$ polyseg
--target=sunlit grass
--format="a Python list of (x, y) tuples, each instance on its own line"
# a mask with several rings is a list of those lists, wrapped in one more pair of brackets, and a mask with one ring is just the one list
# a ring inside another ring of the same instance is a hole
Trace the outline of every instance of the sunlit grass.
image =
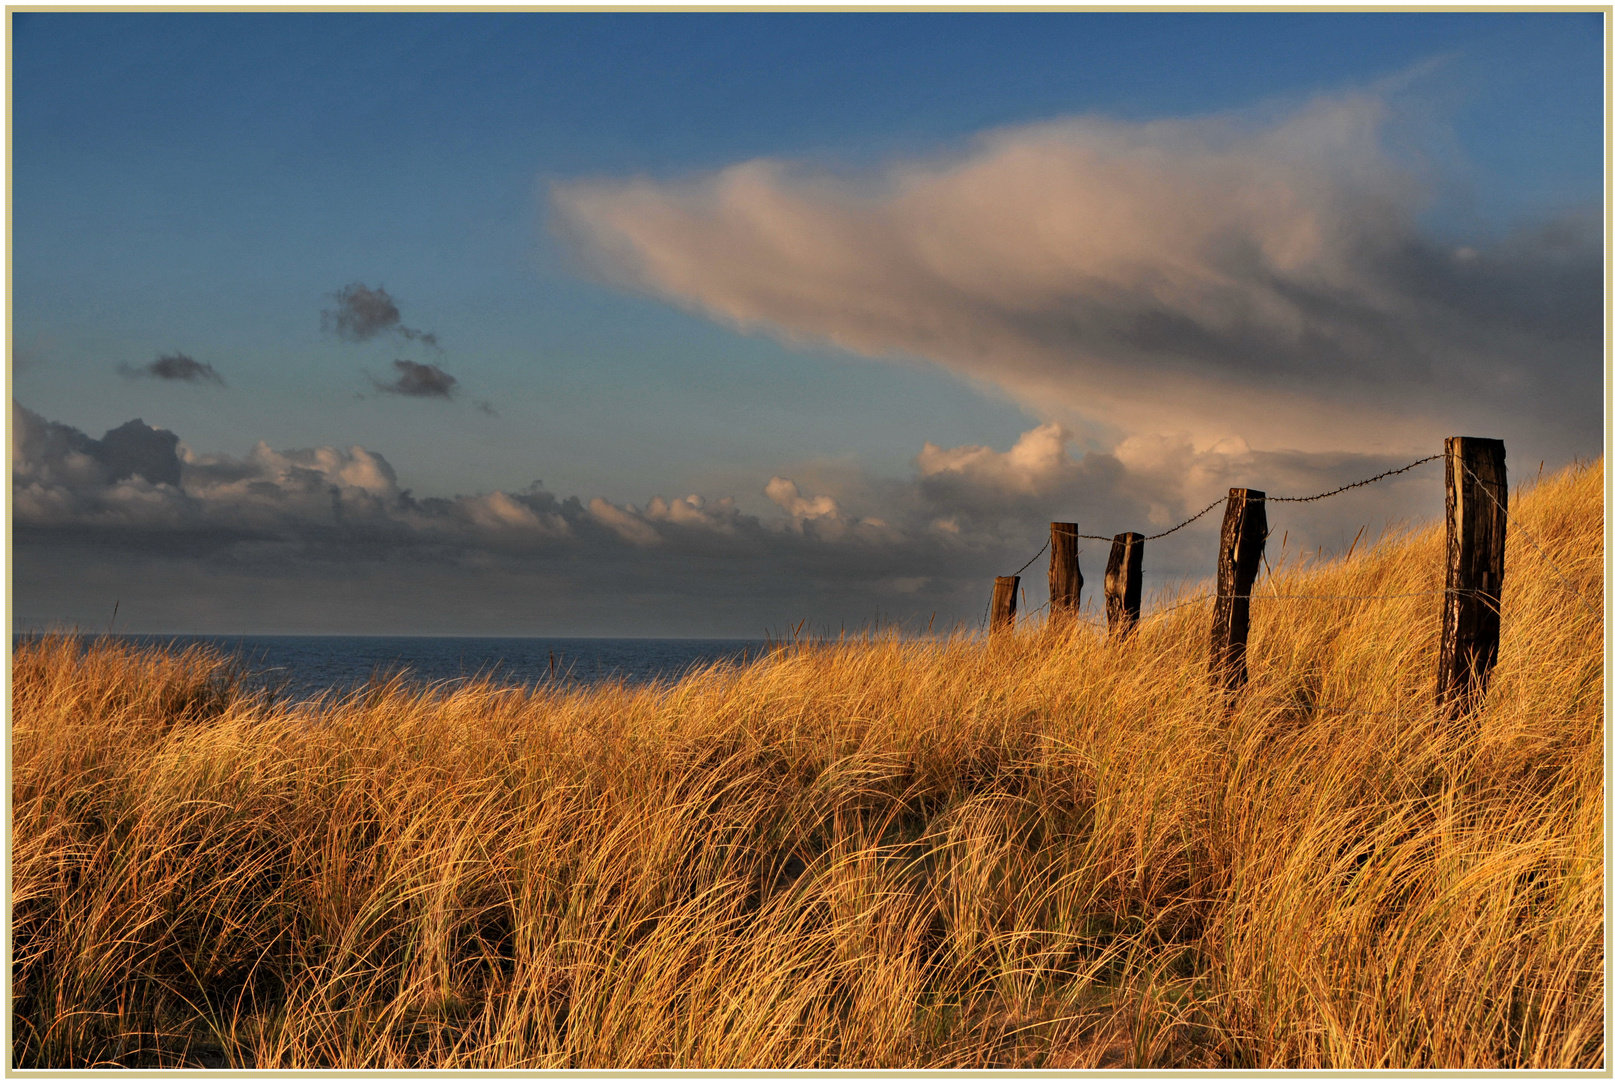
[[(1206, 683), (1207, 604), (1148, 620), (1122, 644), (1079, 624), (1059, 633), (1032, 625), (1008, 640), (866, 641), (788, 647), (749, 667), (718, 665), (669, 686), (513, 689), (488, 683), (425, 688), (397, 678), (346, 698), (288, 707), (245, 691), (229, 658), (198, 648), (177, 657), (113, 641), (44, 637), (16, 648), (13, 661), (13, 1066), (197, 1064), (242, 1067), (896, 1067), (900, 1066), (1595, 1067), (1603, 1066), (1602, 463), (1554, 477), (1514, 500), (1500, 661), (1484, 706), (1463, 723), (1440, 723), (1433, 702), (1438, 599), (1255, 602), (1247, 692), (1228, 710)], [(1258, 591), (1353, 595), (1440, 589), (1440, 534), (1427, 528), (1322, 565), (1280, 560)]]

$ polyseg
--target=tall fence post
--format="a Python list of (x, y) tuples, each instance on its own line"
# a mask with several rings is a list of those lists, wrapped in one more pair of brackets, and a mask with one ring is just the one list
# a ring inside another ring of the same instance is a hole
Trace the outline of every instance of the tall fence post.
[(1483, 693), (1499, 650), (1501, 593), (1503, 581), (1508, 499), (1504, 441), (1472, 437), (1446, 438), (1446, 579), (1437, 685), (1438, 699), (1449, 718), (1456, 718), (1473, 699)]
[(1108, 632), (1114, 636), (1124, 636), (1136, 626), (1140, 616), (1142, 585), (1142, 561), (1145, 537), (1135, 532), (1127, 532), (1114, 536), (1105, 574), (1104, 585)]
[(1049, 561), (1050, 619), (1051, 624), (1077, 614), (1080, 609), (1080, 593), (1084, 582), (1078, 560), (1078, 524), (1073, 522), (1050, 522), (1050, 557)]
[(989, 618), (989, 636), (1012, 630), (1016, 611), (1016, 597), (1020, 580), (1018, 576), (996, 576)]
[(1213, 683), (1225, 691), (1236, 691), (1245, 684), (1247, 676), (1246, 651), (1249, 629), (1249, 596), (1256, 577), (1266, 538), (1265, 491), (1231, 487), (1227, 500), (1219, 547), (1216, 599), (1213, 614), (1210, 667)]

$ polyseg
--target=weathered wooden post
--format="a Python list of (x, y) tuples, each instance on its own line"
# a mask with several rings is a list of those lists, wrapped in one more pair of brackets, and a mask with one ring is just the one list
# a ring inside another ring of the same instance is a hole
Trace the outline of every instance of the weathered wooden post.
[(1247, 680), (1246, 651), (1249, 629), (1249, 596), (1256, 577), (1266, 538), (1265, 492), (1252, 489), (1230, 488), (1220, 538), (1216, 597), (1213, 615), (1210, 668), (1214, 684), (1226, 691), (1237, 691)]
[(1080, 593), (1084, 582), (1078, 560), (1078, 524), (1073, 522), (1051, 522), (1049, 572), (1050, 609), (1049, 616), (1051, 624), (1076, 616), (1080, 609)]
[(1449, 718), (1455, 718), (1483, 693), (1499, 650), (1501, 590), (1503, 586), (1508, 497), (1504, 441), (1466, 436), (1446, 438), (1446, 579), (1437, 685), (1438, 699)]
[(1104, 579), (1105, 599), (1108, 630), (1112, 636), (1124, 636), (1136, 626), (1140, 615), (1142, 580), (1142, 559), (1145, 537), (1135, 532), (1126, 532), (1114, 536)]
[(995, 634), (1012, 630), (1015, 616), (1017, 594), (1020, 580), (1018, 576), (996, 576), (989, 618), (989, 636)]

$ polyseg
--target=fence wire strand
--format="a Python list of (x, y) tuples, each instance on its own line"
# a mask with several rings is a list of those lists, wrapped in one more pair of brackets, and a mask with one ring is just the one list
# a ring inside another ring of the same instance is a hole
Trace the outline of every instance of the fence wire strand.
[[(1418, 466), (1443, 457), (1444, 453), (1429, 456), (1399, 468), (1316, 495), (1301, 497), (1285, 497), (1267, 496), (1263, 498), (1268, 502), (1308, 502), (1320, 500), (1406, 472)], [(1144, 541), (1155, 541), (1170, 535), (1196, 521), (1226, 501), (1227, 497), (1223, 496), (1217, 499), (1196, 514), (1160, 533), (1143, 537)], [(1050, 544), (1047, 540), (1041, 549), (1016, 572), (1016, 577), (1045, 553)], [(1113, 540), (1113, 536), (1077, 533), (1078, 538), (1103, 542)]]
[[(1251, 592), (1245, 596), (1251, 600), (1376, 600), (1450, 595), (1456, 593), (1484, 595), (1484, 591), (1476, 589), (1443, 589), (1386, 594), (1291, 594)], [(1164, 616), (1179, 609), (1218, 599), (1218, 595), (1209, 593), (1153, 611), (1142, 613), (1137, 620), (1139, 624)], [(1103, 630), (1107, 629), (1107, 625), (1096, 620), (1075, 615), (1075, 621)], [(1046, 603), (1025, 612), (1021, 617), (1030, 619), (1050, 606)]]
[(1041, 549), (1018, 570), (1012, 576), (1018, 576), (1042, 555), (1048, 548), (1051, 541), (1047, 539)]
[(1169, 613), (1186, 607), (1216, 599), (1215, 595), (1208, 594), (1174, 604), (1169, 607), (1156, 610), (1140, 616), (1139, 622), (1163, 616)]
[[(1590, 611), (1597, 611), (1586, 598), (1584, 590), (1573, 583), (1560, 571), (1556, 563), (1508, 511), (1486, 485), (1460, 459), (1459, 464), (1480, 489), (1486, 494), (1543, 560), (1562, 584), (1573, 593), (1578, 603)], [(1354, 595), (1251, 593), (1248, 598), (1268, 600), (1380, 600), (1460, 593), (1478, 593), (1482, 590), (1439, 589), (1418, 592)], [(1316, 495), (1301, 497), (1265, 496), (1267, 502), (1308, 502), (1317, 501), (1403, 473), (1419, 466), (1446, 457), (1444, 452), (1423, 458), (1404, 466)], [(1226, 496), (1216, 500), (1194, 515), (1161, 533), (1144, 537), (1146, 542), (1161, 539), (1191, 524), (1226, 501)], [(1206, 594), (1139, 617), (1140, 622), (1158, 617), (1181, 608), (1217, 598)], [(1051, 540), (1047, 541), (1014, 575), (1018, 577), (1048, 550)], [(1077, 533), (1078, 538), (1100, 541), (1113, 540), (1107, 536)], [(1026, 613), (1026, 617), (1041, 611), (1041, 607)]]
[(1227, 497), (1223, 496), (1216, 500), (1201, 511), (1175, 526), (1161, 533), (1145, 537), (1146, 541), (1157, 540), (1181, 529), (1190, 524), (1226, 501)]
[[(1596, 614), (1598, 609), (1587, 599), (1584, 588), (1573, 583), (1525, 527), (1515, 520), (1498, 497), (1460, 458), (1458, 464), (1542, 559), (1561, 584), (1571, 592), (1579, 605)], [(1439, 589), (1383, 594), (1308, 594), (1253, 591), (1245, 595), (1248, 600), (1364, 601), (1470, 594), (1486, 596), (1485, 590), (1444, 588)], [(1308, 502), (1317, 501), (1403, 473), (1426, 463), (1445, 457), (1444, 453), (1429, 456), (1399, 468), (1316, 495), (1301, 497), (1265, 497), (1268, 502)], [(1289, 703), (1279, 708), (1367, 716), (1403, 715), (1407, 710), (1362, 710), (1315, 704)], [(1186, 607), (1222, 598), (1214, 594), (1202, 594), (1138, 617), (1134, 626), (1159, 618)], [(1188, 519), (1159, 534), (1144, 537), (1145, 540), (1158, 540), (1187, 526), (1225, 502), (1227, 497), (1218, 499)], [(1017, 577), (1047, 551), (1052, 537), (1016, 573)], [(1105, 625), (1072, 612), (1076, 621), (1102, 631), (1107, 629)], [(1047, 602), (1025, 613), (1024, 618), (1029, 619), (1050, 608)], [(1103, 542), (1111, 537), (1078, 533), (1079, 538)], [(1498, 606), (1489, 602), (1487, 606), (1497, 610)]]
[(1429, 456), (1402, 467), (1388, 471), (1367, 479), (1345, 485), (1336, 489), (1315, 495), (1303, 497), (1285, 497), (1265, 496), (1266, 502), (1309, 502), (1319, 500), (1399, 474), (1426, 463), (1444, 457), (1444, 453)]

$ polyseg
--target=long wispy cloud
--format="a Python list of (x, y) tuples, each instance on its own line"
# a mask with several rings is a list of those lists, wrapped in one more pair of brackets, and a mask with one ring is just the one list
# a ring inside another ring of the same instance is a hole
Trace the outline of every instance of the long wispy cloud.
[(1316, 101), (1277, 119), (1230, 116), (1135, 123), (1087, 117), (994, 131), (953, 156), (900, 162), (856, 177), (781, 160), (750, 160), (692, 180), (583, 179), (554, 188), (555, 221), (596, 273), (744, 329), (876, 357), (921, 357), (1012, 394), (1037, 415), (1121, 437), (1183, 431), (1203, 448), (1226, 436), (1311, 451), (1411, 448), (1439, 434), (1504, 423), (1591, 436), (1598, 426), (1602, 275), (1597, 208), (1493, 237), (1452, 241), (1422, 226), (1427, 187), (1384, 145), (1393, 107), (1383, 94), (1357, 92)]

